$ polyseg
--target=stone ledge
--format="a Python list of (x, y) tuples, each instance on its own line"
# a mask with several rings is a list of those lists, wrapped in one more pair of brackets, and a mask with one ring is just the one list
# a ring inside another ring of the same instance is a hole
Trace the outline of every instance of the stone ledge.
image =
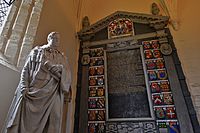
[(3, 55), (0, 51), (0, 64), (2, 64), (2, 65), (11, 69), (15, 71), (19, 72), (18, 68), (15, 66), (9, 61), (8, 60), (5, 55)]

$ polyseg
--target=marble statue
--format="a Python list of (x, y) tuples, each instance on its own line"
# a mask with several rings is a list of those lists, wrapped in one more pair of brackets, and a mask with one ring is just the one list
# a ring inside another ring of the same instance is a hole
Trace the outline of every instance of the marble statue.
[(30, 53), (23, 68), (19, 85), (16, 91), (14, 99), (9, 112), (6, 126), (5, 133), (61, 133), (62, 118), (63, 110), (64, 94), (70, 92), (71, 77), (71, 73), (67, 59), (57, 48), (58, 48), (60, 41), (60, 34), (57, 32), (51, 32), (47, 39), (48, 43), (42, 46), (36, 46)]

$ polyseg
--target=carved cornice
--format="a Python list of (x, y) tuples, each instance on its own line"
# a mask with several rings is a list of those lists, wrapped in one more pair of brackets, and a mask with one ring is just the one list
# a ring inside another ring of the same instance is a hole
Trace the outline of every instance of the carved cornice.
[[(81, 30), (78, 34), (80, 40), (86, 40), (90, 39), (88, 37), (90, 37), (91, 37), (97, 32), (107, 27), (111, 21), (112, 21), (118, 18), (128, 18), (132, 20), (134, 22), (143, 24), (147, 24), (151, 27), (155, 28), (156, 30), (160, 30), (164, 28), (168, 24), (169, 18), (170, 17), (164, 16), (160, 16), (145, 14), (139, 13), (135, 13), (120, 11), (118, 11), (106, 17), (86, 28)], [(87, 38), (84, 37), (86, 37), (87, 35)]]

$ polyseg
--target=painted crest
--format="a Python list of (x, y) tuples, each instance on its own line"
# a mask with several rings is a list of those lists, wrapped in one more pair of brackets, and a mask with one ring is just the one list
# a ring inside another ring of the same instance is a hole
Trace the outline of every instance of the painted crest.
[(160, 50), (155, 49), (154, 51), (153, 49), (153, 57), (156, 58), (161, 58), (162, 56)]
[(105, 95), (105, 89), (100, 87), (100, 88), (97, 89), (97, 96), (101, 97)]
[(97, 120), (101, 121), (105, 120), (105, 111), (103, 110), (99, 110), (97, 114)]
[(97, 129), (98, 129), (98, 133), (105, 133), (105, 127), (104, 123), (99, 123)]
[(170, 105), (173, 104), (173, 100), (172, 95), (171, 93), (163, 93), (163, 100), (164, 104)]
[(93, 67), (89, 69), (89, 72), (90, 76), (94, 76), (96, 74), (95, 69), (94, 67)]
[(98, 133), (96, 131), (96, 127), (94, 123), (90, 123), (88, 127), (88, 132), (91, 133)]
[(160, 119), (164, 119), (165, 117), (165, 112), (163, 108), (162, 107), (159, 107), (155, 108), (155, 113), (157, 118)]
[(151, 49), (151, 45), (149, 41), (143, 41), (142, 44), (144, 49), (146, 50), (147, 49)]
[(105, 106), (105, 99), (103, 98), (99, 98), (97, 101), (97, 108), (104, 108)]
[(163, 103), (162, 99), (162, 95), (160, 94), (156, 94), (154, 95), (153, 96), (153, 101), (155, 105), (161, 105)]
[(104, 63), (104, 62), (103, 58), (99, 58), (97, 59), (95, 64), (99, 66), (99, 65), (103, 65)]
[(152, 40), (151, 43), (153, 49), (159, 49), (159, 45), (158, 40)]
[(167, 79), (167, 75), (166, 70), (159, 70), (158, 69), (157, 74), (159, 80), (163, 80)]
[(167, 107), (166, 110), (166, 117), (169, 119), (175, 119), (176, 117), (175, 108), (173, 107)]
[(155, 61), (153, 60), (148, 60), (150, 61), (146, 61), (147, 69), (150, 70), (157, 68), (156, 67)]
[(156, 71), (150, 71), (148, 72), (149, 78), (150, 81), (155, 80), (157, 80), (157, 76)]
[(96, 111), (95, 110), (91, 110), (87, 112), (89, 113), (88, 116), (89, 114), (88, 118), (89, 120), (94, 121), (96, 120)]
[(97, 67), (96, 70), (98, 75), (103, 75), (104, 73), (104, 67)]
[(121, 18), (117, 19), (111, 22), (110, 23), (108, 27), (108, 38), (115, 38), (123, 36), (127, 36), (134, 35), (133, 26), (133, 24), (131, 20), (127, 18)]
[(97, 83), (95, 78), (90, 78), (89, 83), (90, 86), (95, 86)]
[(103, 85), (104, 84), (104, 80), (103, 77), (98, 77), (97, 82), (98, 85)]
[(97, 93), (97, 91), (95, 87), (91, 87), (89, 90), (89, 97), (95, 97)]
[(153, 58), (153, 55), (151, 50), (146, 50), (144, 51), (145, 57), (146, 59), (150, 59)]
[(150, 85), (150, 87), (153, 93), (157, 93), (160, 92), (160, 87), (158, 83), (159, 82), (152, 82)]
[(161, 81), (160, 83), (160, 87), (162, 92), (169, 92), (170, 90), (169, 82), (167, 81)]
[(97, 99), (93, 98), (91, 99), (89, 99), (88, 102), (88, 107), (89, 109), (93, 109), (97, 107)]
[(156, 61), (156, 65), (157, 69), (163, 69), (165, 67), (164, 64), (164, 60), (163, 59), (159, 59), (157, 60)]
[(180, 127), (178, 123), (179, 122), (169, 122), (169, 133), (180, 133)]

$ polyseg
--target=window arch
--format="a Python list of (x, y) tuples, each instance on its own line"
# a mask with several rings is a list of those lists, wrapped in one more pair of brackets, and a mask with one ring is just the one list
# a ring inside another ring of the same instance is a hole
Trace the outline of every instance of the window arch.
[(12, 3), (15, 1), (13, 0), (8, 1), (4, 0), (0, 0), (0, 31), (2, 31), (2, 28), (8, 15), (10, 11), (10, 9), (12, 5)]

